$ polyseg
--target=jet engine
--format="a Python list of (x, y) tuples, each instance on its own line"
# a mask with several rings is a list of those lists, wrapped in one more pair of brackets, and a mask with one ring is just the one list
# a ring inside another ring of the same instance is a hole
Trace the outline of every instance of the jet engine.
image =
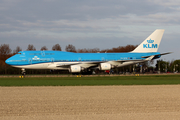
[(105, 63), (101, 63), (99, 66), (100, 70), (110, 70), (112, 68), (111, 64)]
[(73, 73), (77, 73), (81, 72), (81, 66), (75, 65), (71, 65), (73, 66), (70, 66), (69, 72)]

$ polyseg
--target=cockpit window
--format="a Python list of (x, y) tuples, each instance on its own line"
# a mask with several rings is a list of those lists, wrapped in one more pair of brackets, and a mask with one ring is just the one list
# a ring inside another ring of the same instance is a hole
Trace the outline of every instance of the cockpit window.
[(16, 53), (19, 54), (21, 55), (21, 53)]

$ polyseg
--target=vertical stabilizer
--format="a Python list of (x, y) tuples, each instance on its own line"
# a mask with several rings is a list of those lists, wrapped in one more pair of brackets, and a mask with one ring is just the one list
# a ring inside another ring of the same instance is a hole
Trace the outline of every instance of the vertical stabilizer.
[(135, 49), (131, 52), (135, 52), (138, 53), (151, 52), (157, 52), (158, 49), (164, 32), (164, 29), (158, 29), (156, 30), (148, 37)]

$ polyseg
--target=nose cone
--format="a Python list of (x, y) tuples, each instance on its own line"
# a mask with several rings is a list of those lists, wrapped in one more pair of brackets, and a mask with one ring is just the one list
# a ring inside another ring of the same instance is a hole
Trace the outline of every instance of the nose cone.
[(10, 58), (8, 58), (5, 62), (6, 64), (11, 65)]

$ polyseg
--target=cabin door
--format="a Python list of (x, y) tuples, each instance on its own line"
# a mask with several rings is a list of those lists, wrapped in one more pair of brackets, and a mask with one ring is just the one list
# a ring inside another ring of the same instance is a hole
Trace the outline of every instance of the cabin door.
[(51, 58), (51, 62), (54, 63), (54, 58)]
[(32, 59), (30, 57), (28, 60), (29, 65), (30, 64), (32, 64)]
[(43, 57), (45, 57), (45, 51), (41, 51), (42, 58)]

